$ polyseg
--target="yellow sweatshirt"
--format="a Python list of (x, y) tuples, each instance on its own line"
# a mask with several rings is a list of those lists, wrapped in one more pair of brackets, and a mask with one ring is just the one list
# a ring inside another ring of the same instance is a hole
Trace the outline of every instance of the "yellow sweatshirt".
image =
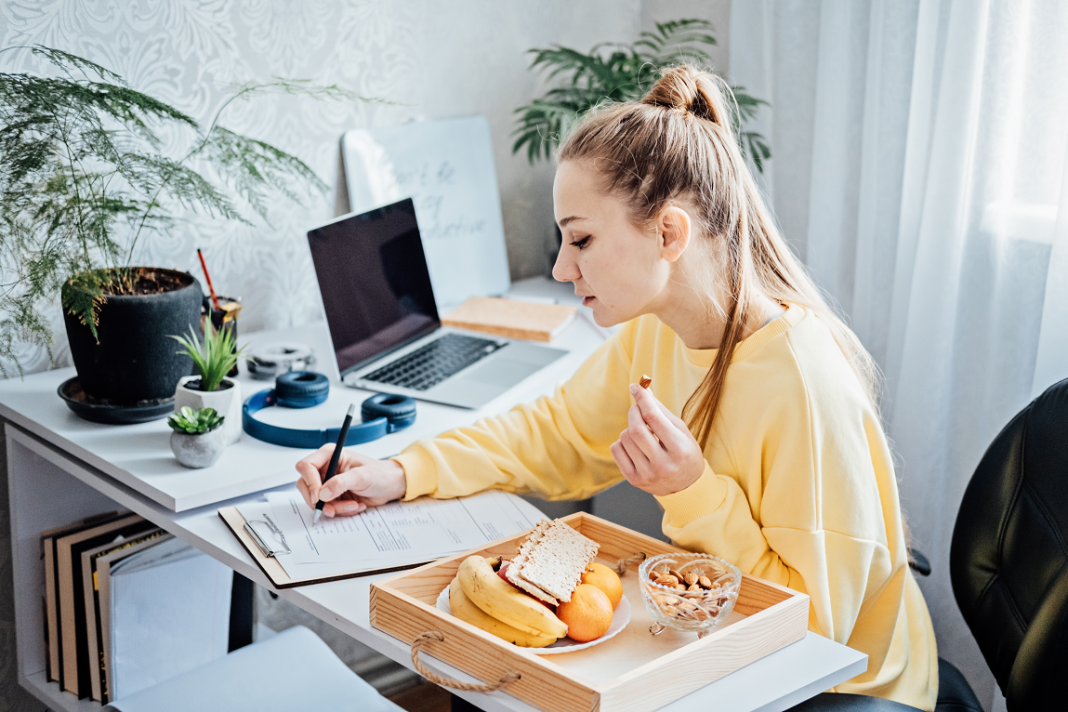
[[(664, 509), (663, 530), (677, 545), (718, 555), (750, 573), (810, 595), (809, 629), (869, 655), (868, 670), (835, 690), (881, 697), (933, 711), (938, 682), (935, 639), (925, 602), (909, 568), (893, 462), (878, 418), (868, 404), (858, 381), (826, 325), (793, 304), (787, 312), (737, 345), (705, 452), (706, 468), (699, 480), (683, 491), (657, 498)], [(676, 416), (705, 375), (717, 351), (688, 349), (676, 334), (650, 314), (623, 325), (553, 396), (415, 444), (395, 458), (406, 470), (407, 500), (424, 494), (446, 499), (492, 488), (556, 499), (586, 499), (623, 479), (608, 449), (627, 425), (627, 412), (632, 403), (628, 385), (649, 374), (655, 396)]]

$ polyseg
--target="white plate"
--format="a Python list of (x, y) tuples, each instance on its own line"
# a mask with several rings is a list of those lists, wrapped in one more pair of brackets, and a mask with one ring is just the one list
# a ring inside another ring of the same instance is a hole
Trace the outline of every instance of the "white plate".
[[(583, 643), (567, 638), (563, 638), (544, 648), (522, 648), (532, 653), (544, 655), (573, 652), (581, 650), (603, 643), (623, 630), (629, 622), (631, 614), (631, 607), (625, 595), (614, 610), (612, 623), (608, 631), (602, 636), (592, 641)], [(452, 613), (448, 598), (448, 586), (439, 595), (436, 604), (437, 609), (452, 616)]]

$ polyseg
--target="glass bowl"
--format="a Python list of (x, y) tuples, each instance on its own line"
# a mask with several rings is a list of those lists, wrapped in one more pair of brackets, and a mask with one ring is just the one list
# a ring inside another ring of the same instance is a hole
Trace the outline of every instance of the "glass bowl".
[(701, 638), (726, 619), (734, 608), (742, 578), (738, 568), (721, 558), (706, 554), (668, 553), (646, 559), (639, 567), (639, 582), (643, 603), (656, 623), (649, 629), (655, 636), (668, 627), (697, 633)]

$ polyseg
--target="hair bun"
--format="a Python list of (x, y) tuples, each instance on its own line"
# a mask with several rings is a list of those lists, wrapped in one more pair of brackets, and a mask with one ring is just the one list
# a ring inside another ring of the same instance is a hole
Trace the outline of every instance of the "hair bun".
[(663, 70), (662, 76), (643, 98), (642, 103), (673, 109), (684, 110), (698, 118), (711, 121), (727, 128), (729, 124), (723, 110), (723, 100), (718, 84), (718, 78), (710, 72), (705, 72), (688, 65), (683, 65)]

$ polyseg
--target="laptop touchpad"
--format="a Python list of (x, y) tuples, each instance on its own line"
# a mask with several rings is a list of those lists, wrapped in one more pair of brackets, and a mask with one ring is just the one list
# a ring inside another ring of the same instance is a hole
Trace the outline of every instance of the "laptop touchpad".
[(473, 367), (459, 376), (464, 380), (468, 380), (508, 387), (519, 382), (539, 369), (539, 365), (513, 359), (502, 355)]

